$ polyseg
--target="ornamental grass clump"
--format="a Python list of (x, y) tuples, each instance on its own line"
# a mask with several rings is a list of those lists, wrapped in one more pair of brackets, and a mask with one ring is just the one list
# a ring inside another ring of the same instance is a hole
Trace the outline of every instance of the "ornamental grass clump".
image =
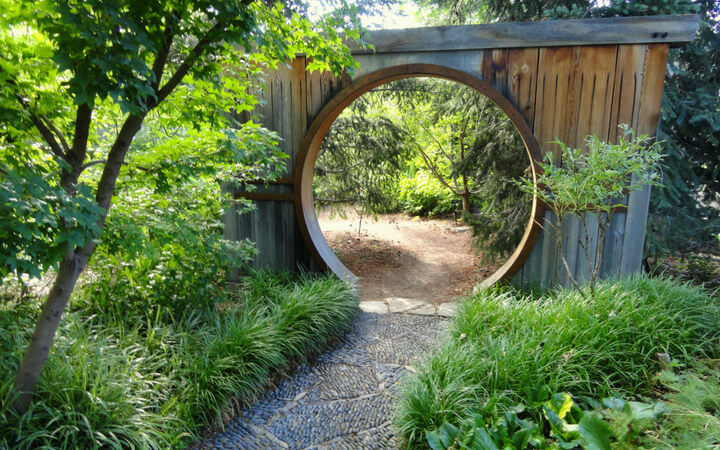
[[(251, 274), (240, 293), (228, 293), (218, 299), (178, 308), (157, 305), (147, 311), (145, 299), (124, 303), (124, 314), (96, 314), (98, 307), (103, 311), (110, 298), (78, 299), (64, 319), (55, 348), (39, 381), (36, 400), (25, 414), (19, 414), (10, 407), (13, 400), (12, 377), (39, 306), (31, 303), (0, 306), (0, 349), (6, 370), (0, 372), (0, 448), (56, 448), (60, 449), (93, 448), (183, 448), (199, 437), (204, 427), (219, 424), (223, 415), (236, 406), (251, 402), (267, 387), (270, 381), (323, 349), (330, 338), (345, 332), (357, 311), (358, 298), (353, 288), (336, 278), (305, 276), (298, 277), (262, 271)], [(88, 289), (100, 296), (102, 290)]]
[(668, 280), (637, 276), (620, 280), (599, 282), (595, 297), (583, 297), (577, 290), (559, 289), (540, 297), (526, 296), (515, 291), (486, 290), (467, 300), (452, 325), (449, 337), (441, 349), (426, 360), (406, 384), (400, 404), (397, 423), (401, 434), (411, 446), (424, 445), (425, 432), (438, 429), (445, 421), (456, 424), (493, 404), (502, 410), (521, 403), (528, 405), (547, 400), (552, 393), (562, 392), (599, 399), (613, 395), (638, 396), (652, 394), (653, 377), (660, 371), (657, 353), (668, 353), (677, 364), (692, 365), (696, 358), (714, 358), (720, 356), (720, 301), (700, 288)]

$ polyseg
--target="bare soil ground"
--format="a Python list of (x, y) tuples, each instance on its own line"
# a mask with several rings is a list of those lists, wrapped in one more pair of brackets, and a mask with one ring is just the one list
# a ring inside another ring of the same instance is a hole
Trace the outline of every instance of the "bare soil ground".
[(401, 214), (380, 215), (377, 219), (363, 218), (361, 230), (358, 235), (359, 218), (349, 212), (346, 218), (336, 216), (331, 218), (329, 212), (321, 212), (319, 216), (320, 226), (326, 239), (340, 260), (356, 275), (360, 278), (361, 294), (364, 300), (382, 300), (388, 297), (399, 297), (420, 299), (437, 305), (469, 292), (478, 282), (492, 274), (502, 262), (495, 265), (478, 266), (480, 258), (471, 248), (471, 234), (467, 228), (457, 227), (452, 219), (422, 219)]

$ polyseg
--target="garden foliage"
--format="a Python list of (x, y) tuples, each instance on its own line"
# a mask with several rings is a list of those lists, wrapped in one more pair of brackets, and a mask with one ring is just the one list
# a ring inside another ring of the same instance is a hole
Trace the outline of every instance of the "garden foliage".
[(185, 254), (178, 254), (150, 270), (140, 266), (145, 260), (130, 261), (109, 281), (110, 271), (87, 283), (71, 303), (42, 377), (39, 381), (35, 400), (23, 415), (10, 408), (13, 399), (12, 378), (38, 311), (38, 302), (17, 303), (0, 308), (0, 349), (5, 369), (0, 376), (0, 448), (182, 448), (200, 437), (204, 427), (221, 425), (223, 415), (254, 400), (277, 375), (323, 350), (328, 339), (345, 331), (357, 310), (357, 296), (350, 287), (337, 279), (256, 272), (245, 279), (239, 291), (228, 291), (219, 284), (200, 286), (213, 281), (200, 266), (209, 258), (201, 247), (190, 247)]
[(26, 410), (75, 285), (103, 237), (102, 232), (117, 189), (140, 177), (148, 188), (162, 194), (177, 182), (200, 175), (226, 181), (234, 177), (275, 177), (283, 167), (276, 137), (251, 122), (239, 125), (231, 112), (251, 111), (257, 101), (250, 92), (256, 87), (262, 70), (284, 62), (301, 51), (312, 58), (311, 70), (352, 71), (354, 64), (339, 30), (347, 29), (346, 37), (358, 39), (357, 9), (346, 8), (326, 14), (312, 24), (295, 10), (298, 5), (266, 4), (261, 2), (192, 0), (166, 1), (67, 0), (28, 2), (2, 1), (0, 23), (0, 160), (3, 164), (0, 185), (0, 215), (3, 219), (0, 252), (0, 276), (39, 276), (51, 266), (58, 270), (15, 380), (15, 389), (21, 393), (14, 406), (20, 411)]
[(507, 116), (483, 94), (452, 81), (428, 78), (410, 78), (391, 82), (368, 92), (350, 105), (334, 123), (323, 143), (315, 171), (314, 196), (318, 205), (350, 205), (363, 214), (382, 213), (400, 209), (411, 214), (436, 215), (463, 210), (465, 219), (473, 226), (476, 247), (491, 258), (513, 252), (528, 222), (531, 200), (512, 182), (525, 174), (529, 166), (529, 159), (519, 134)]
[(716, 358), (720, 355), (719, 338), (720, 306), (715, 298), (701, 288), (668, 280), (637, 276), (629, 279), (600, 281), (594, 297), (584, 298), (576, 290), (562, 289), (534, 297), (511, 291), (486, 290), (467, 300), (452, 325), (450, 335), (439, 351), (428, 358), (406, 384), (399, 409), (397, 425), (410, 446), (424, 445), (426, 432), (436, 430), (446, 422), (457, 426), (487, 408), (497, 408), (500, 415), (519, 404), (528, 405), (531, 418), (540, 425), (542, 411), (532, 406), (545, 401), (554, 393), (566, 392), (578, 399), (591, 398), (648, 396), (653, 394), (655, 375), (661, 369), (656, 353), (668, 353), (680, 366), (693, 366), (699, 358)]
[[(583, 295), (587, 295), (576, 279), (565, 258), (563, 232), (564, 223), (572, 215), (576, 216), (583, 226), (579, 244), (590, 269), (588, 284), (589, 295), (594, 295), (595, 285), (602, 262), (604, 240), (616, 207), (623, 206), (623, 200), (629, 192), (645, 188), (658, 178), (658, 168), (661, 156), (657, 143), (651, 144), (648, 135), (635, 136), (635, 132), (623, 124), (616, 144), (601, 141), (595, 136), (587, 136), (585, 148), (572, 149), (559, 141), (554, 142), (560, 147), (559, 160), (555, 160), (552, 151), (546, 154), (545, 161), (538, 163), (539, 173), (537, 179), (523, 178), (519, 187), (524, 191), (533, 194), (553, 212), (557, 221), (555, 225), (545, 222), (544, 226), (550, 226), (555, 238), (556, 252), (562, 261), (568, 277)], [(598, 224), (597, 245), (592, 249), (588, 222), (592, 217)]]

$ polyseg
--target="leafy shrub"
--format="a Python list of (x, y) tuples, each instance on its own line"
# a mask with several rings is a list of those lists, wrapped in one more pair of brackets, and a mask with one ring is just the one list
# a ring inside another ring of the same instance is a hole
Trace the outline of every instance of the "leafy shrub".
[[(277, 374), (319, 352), (330, 337), (345, 331), (357, 310), (357, 296), (350, 287), (337, 279), (305, 276), (298, 278), (257, 271), (251, 275), (243, 289), (234, 295), (225, 294), (226, 302), (212, 308), (190, 306), (164, 314), (160, 308), (144, 317), (132, 316), (114, 321), (94, 314), (91, 306), (80, 301), (66, 317), (39, 383), (37, 394), (30, 410), (20, 417), (10, 409), (13, 375), (20, 358), (20, 351), (29, 338), (30, 328), (38, 309), (36, 304), (19, 304), (0, 310), (0, 350), (7, 369), (0, 374), (0, 448), (169, 448), (182, 448), (199, 435), (203, 427), (219, 421), (223, 413), (236, 404), (250, 401), (267, 385), (270, 375)], [(273, 286), (258, 296), (260, 285)]]
[(188, 308), (203, 306), (208, 307), (224, 299), (226, 276), (233, 270), (244, 266), (253, 254), (254, 248), (251, 243), (223, 240), (221, 218), (223, 202), (219, 187), (200, 182), (181, 185), (162, 195), (143, 189), (135, 190), (119, 198), (102, 235), (103, 245), (98, 248), (92, 262), (90, 280), (81, 289), (80, 298), (97, 314), (109, 317), (145, 316), (149, 311), (162, 310), (166, 312), (182, 311)]
[(413, 178), (404, 178), (400, 181), (399, 196), (399, 200), (403, 210), (413, 215), (430, 216), (440, 215), (450, 213), (457, 208), (456, 203), (457, 197), (453, 194), (435, 178), (425, 171), (420, 170), (416, 172)]
[(497, 411), (493, 410), (474, 414), (473, 419), (465, 420), (459, 428), (446, 421), (437, 431), (427, 432), (427, 442), (433, 450), (442, 450), (450, 448), (478, 448), (490, 450), (496, 450), (500, 448), (523, 450), (529, 448), (544, 449), (565, 448), (578, 448), (598, 450), (609, 450), (612, 442), (620, 442), (629, 445), (636, 444), (644, 428), (648, 428), (653, 421), (670, 411), (665, 404), (658, 402), (652, 404), (628, 401), (615, 397), (603, 399), (601, 403), (591, 401), (590, 408), (579, 404), (567, 393), (556, 393), (547, 401), (537, 407), (542, 410), (543, 418), (539, 424), (529, 418), (520, 418), (526, 412), (525, 405), (519, 405), (498, 416)]
[(653, 375), (660, 369), (655, 355), (659, 352), (668, 353), (681, 364), (690, 364), (696, 357), (716, 357), (720, 351), (719, 344), (720, 303), (700, 288), (669, 280), (638, 277), (599, 283), (595, 298), (583, 298), (577, 291), (558, 290), (540, 298), (524, 297), (513, 291), (483, 291), (465, 302), (453, 324), (449, 339), (439, 351), (422, 364), (405, 388), (398, 419), (401, 434), (413, 445), (419, 444), (427, 430), (437, 429), (443, 422), (458, 423), (489, 402), (507, 409), (519, 403), (541, 401), (554, 392), (569, 392), (573, 395), (600, 398), (611, 395), (648, 395), (652, 393)]

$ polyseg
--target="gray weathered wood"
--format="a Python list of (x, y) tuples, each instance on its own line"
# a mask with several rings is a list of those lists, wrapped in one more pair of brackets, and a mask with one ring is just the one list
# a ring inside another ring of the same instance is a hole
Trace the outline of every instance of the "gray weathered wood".
[[(539, 142), (538, 154), (558, 150), (549, 142), (557, 138), (574, 147), (582, 146), (585, 135), (592, 133), (610, 141), (617, 141), (617, 124), (628, 123), (641, 133), (653, 134), (658, 117), (668, 44), (690, 41), (694, 36), (698, 21), (696, 16), (652, 17), (452, 27), (437, 27), (371, 33), (370, 40), (376, 44), (376, 53), (357, 49), (355, 56), (361, 66), (353, 75), (354, 82), (346, 75), (338, 78), (331, 73), (306, 72), (307, 58), (300, 56), (288, 67), (280, 67), (268, 75), (256, 111), (239, 115), (246, 121), (254, 114), (264, 126), (277, 132), (282, 139), (281, 146), (288, 155), (284, 184), (255, 187), (264, 197), (256, 201), (256, 211), (235, 218), (231, 212), (225, 215), (226, 236), (235, 239), (247, 238), (256, 241), (259, 253), (255, 264), (293, 270), (298, 264), (310, 269), (319, 267), (310, 255), (327, 262), (329, 247), (320, 250), (314, 241), (308, 243), (308, 231), (318, 232), (315, 216), (304, 211), (312, 194), (296, 188), (307, 184), (307, 175), (296, 177), (295, 163), (308, 152), (303, 142), (315, 142), (313, 133), (330, 126), (329, 119), (354, 96), (386, 79), (428, 73), (458, 79), (484, 92), (496, 101), (509, 101), (507, 108), (516, 117), (522, 116), (531, 128), (525, 127), (524, 140)], [(601, 276), (639, 270), (647, 211), (648, 191), (631, 194), (627, 213), (616, 214), (606, 237)], [(525, 260), (515, 278), (520, 285), (547, 288), (558, 282), (569, 283), (560, 259), (555, 253), (554, 215), (545, 213), (545, 227), (532, 248), (532, 239), (519, 249), (514, 270)], [(578, 243), (583, 234), (579, 220), (571, 218), (564, 227), (565, 255), (571, 268), (580, 279), (587, 278), (589, 273), (584, 254)], [(591, 224), (590, 231), (597, 239), (597, 227)], [(596, 242), (592, 240), (590, 252), (594, 254)], [(481, 79), (496, 90), (486, 89)], [(343, 96), (336, 95), (346, 86)]]
[(644, 248), (646, 226), (649, 207), (650, 195), (650, 187), (646, 186), (641, 190), (634, 191), (630, 193), (625, 225), (625, 238), (622, 250), (622, 257), (620, 267), (620, 273), (627, 274), (640, 271), (642, 267), (642, 260)]
[(413, 28), (398, 30), (383, 30), (371, 32), (364, 40), (373, 45), (375, 50), (364, 48), (353, 41), (348, 43), (353, 53), (393, 53), (439, 51), (569, 46), (586, 45), (653, 43), (674, 44), (685, 43), (693, 39), (697, 30), (699, 19), (695, 14), (683, 16), (654, 16), (569, 20), (555, 20), (515, 23), (501, 23), (478, 25)]
[(355, 55), (354, 59), (360, 64), (360, 68), (356, 69), (354, 76), (356, 78), (388, 67), (412, 64), (427, 64), (438, 65), (455, 69), (462, 71), (482, 79), (482, 69), (483, 53), (475, 51), (442, 51), (440, 52), (402, 53), (396, 54), (365, 54)]
[[(595, 264), (598, 235), (598, 220), (596, 214), (588, 214), (585, 218), (585, 227), (579, 219), (579, 238), (581, 241), (581, 245), (578, 245), (578, 250), (577, 262), (575, 270), (575, 275), (576, 281), (581, 282), (588, 281), (590, 278), (591, 271)], [(588, 254), (586, 257), (584, 246), (585, 246), (586, 230), (587, 228), (587, 246)], [(588, 256), (590, 260), (588, 262)]]
[(540, 264), (539, 278), (536, 280), (542, 289), (548, 288), (555, 284), (559, 271), (557, 264), (558, 259), (555, 236), (555, 232), (557, 225), (557, 219), (554, 213), (550, 211), (546, 211), (545, 216), (545, 220), (543, 232), (542, 250)]

